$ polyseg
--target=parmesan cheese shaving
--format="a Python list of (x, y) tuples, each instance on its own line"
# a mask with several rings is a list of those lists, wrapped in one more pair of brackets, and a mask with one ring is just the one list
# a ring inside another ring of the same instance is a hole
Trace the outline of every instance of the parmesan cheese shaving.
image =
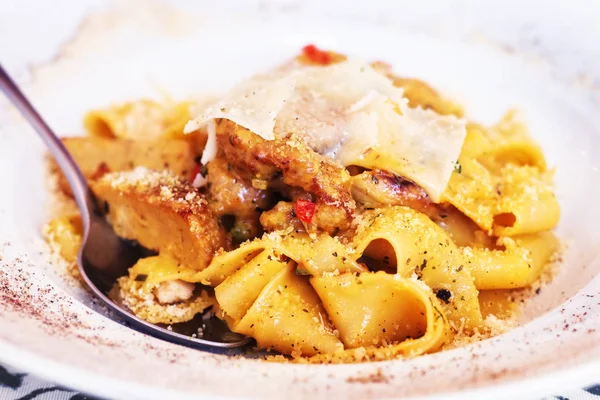
[(268, 140), (274, 139), (273, 131), (275, 123), (275, 119), (285, 104), (286, 100), (293, 93), (295, 81), (294, 76), (282, 77), (280, 73), (274, 78), (263, 76), (255, 77), (237, 86), (223, 98), (205, 108), (195, 119), (188, 122), (185, 127), (184, 133), (190, 133), (202, 127), (209, 121), (220, 118), (228, 119), (258, 134)]
[[(204, 165), (213, 159), (214, 159), (217, 153), (216, 128), (216, 123), (214, 120), (210, 120), (207, 125), (207, 141), (202, 155), (201, 162)], [(199, 128), (197, 128), (191, 130), (193, 131)]]
[[(395, 87), (389, 79), (365, 63), (355, 60), (324, 67), (297, 66), (293, 68), (279, 69), (251, 79), (235, 88), (220, 100), (205, 109), (186, 126), (185, 132), (191, 132), (218, 118), (228, 119), (250, 130), (266, 140), (294, 137), (302, 140), (317, 152), (338, 160), (345, 166), (353, 165), (387, 170), (411, 180), (422, 187), (434, 202), (438, 202), (449, 181), (466, 135), (466, 122), (453, 116), (442, 116), (432, 111), (410, 108), (401, 88)], [(212, 160), (216, 154), (216, 132), (209, 128), (208, 144), (202, 158), (202, 164)]]

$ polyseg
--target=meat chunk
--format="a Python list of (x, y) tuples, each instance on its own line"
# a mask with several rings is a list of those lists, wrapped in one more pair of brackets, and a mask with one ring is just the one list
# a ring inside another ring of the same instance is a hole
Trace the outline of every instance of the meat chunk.
[(427, 214), (430, 209), (436, 208), (436, 205), (430, 201), (424, 190), (412, 182), (401, 178), (390, 172), (378, 169), (364, 172), (352, 177), (352, 194), (357, 202), (367, 208), (378, 208), (388, 206), (399, 205), (406, 206)]
[(107, 174), (92, 184), (92, 189), (108, 210), (108, 218), (116, 233), (123, 238), (135, 240), (141, 245), (152, 250), (170, 255), (181, 264), (199, 271), (205, 268), (211, 260), (215, 251), (222, 247), (227, 247), (225, 232), (220, 226), (217, 219), (212, 213), (204, 196), (189, 184), (169, 172), (156, 172), (140, 167), (133, 171)]
[(219, 157), (211, 161), (207, 166), (208, 192), (209, 203), (213, 211), (217, 215), (233, 215), (241, 217), (250, 217), (267, 208), (269, 201), (269, 195), (267, 191), (254, 188), (249, 180), (245, 179), (226, 162), (225, 158)]
[[(168, 170), (184, 178), (191, 178), (191, 174), (196, 164), (194, 159), (198, 156), (191, 141), (179, 139), (137, 140), (96, 137), (74, 137), (62, 139), (63, 143), (69, 151), (87, 179), (92, 180), (98, 179), (107, 172), (119, 172), (133, 169), (140, 166), (155, 170)], [(63, 191), (70, 194), (70, 189), (65, 178), (60, 173), (59, 184)], [(53, 162), (52, 170), (58, 171), (58, 166)]]
[(301, 189), (313, 196), (316, 204), (315, 219), (318, 228), (330, 233), (347, 229), (352, 219), (355, 203), (350, 193), (351, 185), (350, 176), (345, 168), (328, 158), (317, 153), (300, 141), (276, 139), (268, 141), (248, 130), (228, 120), (221, 120), (217, 128), (217, 140), (226, 160), (239, 172), (246, 175), (247, 179), (259, 179), (271, 182), (280, 177), (284, 184)]
[(253, 187), (251, 180), (245, 179), (222, 157), (218, 157), (207, 164), (207, 196), (209, 204), (214, 214), (219, 217), (232, 217), (231, 228), (232, 239), (239, 243), (258, 236), (263, 233), (258, 220), (261, 212), (269, 207), (270, 195), (268, 191)]
[(156, 298), (160, 304), (172, 304), (188, 300), (192, 297), (195, 287), (194, 283), (186, 282), (178, 279), (162, 282), (156, 287), (153, 292)]
[(460, 246), (470, 246), (495, 248), (494, 240), (487, 235), (471, 220), (453, 206), (447, 203), (437, 204), (432, 202), (422, 188), (411, 182), (386, 171), (375, 169), (352, 176), (352, 193), (358, 204), (365, 208), (380, 208), (390, 206), (406, 206), (425, 214), (433, 221), (446, 230), (456, 244)]
[(284, 230), (291, 226), (295, 230), (304, 230), (304, 227), (299, 219), (294, 215), (293, 204), (289, 202), (280, 201), (270, 210), (263, 213), (260, 217), (260, 222), (264, 229), (268, 232)]

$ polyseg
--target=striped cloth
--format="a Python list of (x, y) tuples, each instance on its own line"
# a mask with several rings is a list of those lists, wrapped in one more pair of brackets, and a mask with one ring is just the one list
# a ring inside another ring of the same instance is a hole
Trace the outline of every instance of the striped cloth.
[[(67, 388), (43, 381), (27, 374), (18, 372), (10, 368), (0, 365), (0, 400), (101, 400), (99, 398), (76, 392)], [(596, 385), (588, 388), (572, 391), (568, 393), (547, 397), (539, 400), (600, 400), (600, 385)]]

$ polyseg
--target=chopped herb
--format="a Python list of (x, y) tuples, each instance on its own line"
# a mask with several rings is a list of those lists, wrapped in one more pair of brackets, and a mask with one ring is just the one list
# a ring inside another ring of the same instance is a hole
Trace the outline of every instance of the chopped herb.
[(462, 170), (462, 166), (459, 161), (457, 161), (455, 162), (454, 171), (457, 172), (459, 174), (461, 174)]
[(332, 254), (334, 257), (338, 257), (338, 253), (337, 252), (333, 252)]
[(309, 271), (304, 268), (300, 267), (297, 267), (296, 270), (296, 275), (307, 276), (305, 275), (310, 275)]
[(250, 230), (247, 227), (236, 225), (230, 231), (233, 240), (238, 243), (242, 243), (247, 240), (251, 238), (252, 234)]

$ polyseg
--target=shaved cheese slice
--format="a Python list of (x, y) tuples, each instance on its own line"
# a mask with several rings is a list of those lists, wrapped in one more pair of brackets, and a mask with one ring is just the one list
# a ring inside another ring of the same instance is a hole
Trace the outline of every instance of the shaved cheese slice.
[(197, 130), (212, 120), (220, 118), (228, 119), (258, 134), (268, 140), (274, 139), (273, 132), (276, 118), (287, 100), (294, 93), (295, 83), (294, 76), (282, 77), (278, 74), (275, 78), (265, 76), (255, 77), (237, 86), (223, 98), (203, 109), (196, 118), (188, 122), (185, 127), (184, 133), (190, 133)]
[[(430, 110), (414, 109), (402, 104), (399, 113), (394, 104), (379, 101), (379, 105), (372, 104), (361, 113), (355, 115), (348, 121), (354, 133), (348, 137), (335, 156), (344, 166), (353, 165), (371, 169), (376, 168), (390, 171), (413, 181), (422, 187), (428, 194), (432, 201), (438, 202), (448, 183), (454, 169), (466, 135), (466, 122), (453, 117), (441, 116)], [(370, 135), (361, 135), (360, 132), (376, 132), (376, 140)]]
[[(250, 130), (266, 140), (295, 137), (303, 141), (317, 152), (338, 160), (345, 166), (353, 165), (387, 170), (413, 181), (422, 187), (435, 203), (439, 200), (447, 185), (466, 136), (466, 122), (453, 116), (441, 116), (432, 111), (410, 108), (401, 88), (395, 87), (389, 79), (361, 61), (349, 59), (345, 62), (325, 67), (296, 66), (292, 68), (279, 69), (253, 78), (237, 87), (220, 100), (205, 109), (186, 126), (186, 132), (191, 132), (217, 118), (228, 119)], [(214, 132), (209, 131), (209, 144), (202, 158), (203, 163), (210, 161), (216, 155)]]

